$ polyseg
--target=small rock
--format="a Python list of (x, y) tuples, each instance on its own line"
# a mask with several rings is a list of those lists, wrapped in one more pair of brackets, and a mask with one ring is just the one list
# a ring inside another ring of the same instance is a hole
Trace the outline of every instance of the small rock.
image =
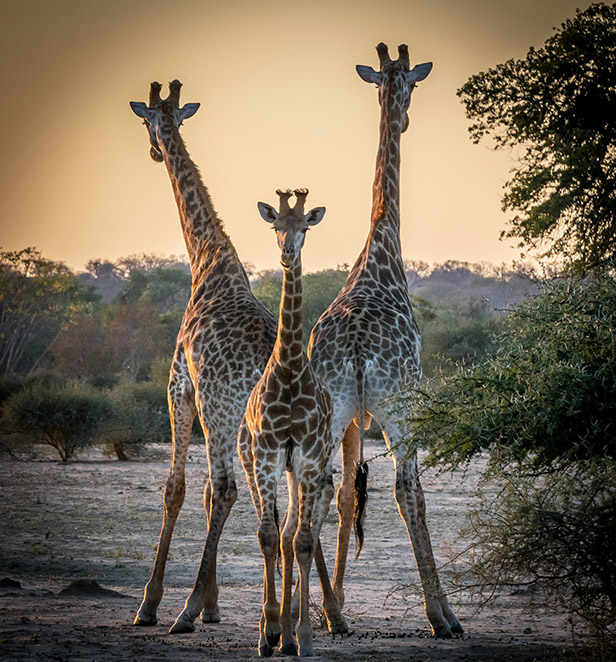
[(528, 627), (527, 627), (523, 630), (523, 634), (532, 634), (533, 632), (532, 628)]
[(7, 590), (14, 590), (14, 591), (22, 589), (20, 582), (7, 577), (0, 580), (0, 589)]
[(87, 579), (82, 579), (74, 581), (70, 584), (59, 593), (60, 596), (94, 597), (100, 597), (102, 596), (120, 598), (124, 598), (128, 597), (116, 591), (101, 587), (95, 580)]

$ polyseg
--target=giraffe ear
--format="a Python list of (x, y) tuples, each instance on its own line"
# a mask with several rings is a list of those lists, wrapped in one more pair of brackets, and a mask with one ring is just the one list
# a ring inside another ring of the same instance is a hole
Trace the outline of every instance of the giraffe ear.
[(200, 106), (200, 103), (188, 103), (178, 110), (180, 121), (184, 122), (183, 121), (190, 118), (196, 113)]
[(278, 217), (278, 212), (270, 205), (266, 203), (262, 202), (258, 202), (258, 208), (261, 215), (264, 220), (269, 223), (274, 223)]
[(137, 102), (131, 101), (130, 104), (131, 108), (135, 114), (139, 117), (143, 119), (149, 120), (151, 116), (150, 108), (146, 104), (142, 102)]
[(309, 226), (313, 226), (319, 223), (322, 219), (325, 213), (326, 208), (321, 206), (311, 209), (304, 217)]
[(376, 85), (380, 85), (382, 81), (382, 76), (380, 72), (376, 72), (372, 67), (363, 65), (357, 65), (356, 70), (358, 74), (365, 82), (372, 83)]
[(431, 71), (433, 66), (432, 62), (428, 62), (414, 66), (412, 70), (407, 73), (407, 81), (413, 84), (423, 80), (428, 76)]

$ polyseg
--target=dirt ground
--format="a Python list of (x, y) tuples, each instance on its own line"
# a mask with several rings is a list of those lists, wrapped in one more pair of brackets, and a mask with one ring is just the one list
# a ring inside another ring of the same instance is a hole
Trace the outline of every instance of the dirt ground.
[[(243, 477), (238, 473), (240, 495), (222, 535), (218, 569), (222, 623), (214, 625), (198, 623), (194, 634), (170, 635), (166, 632), (181, 609), (192, 585), (206, 532), (201, 493), (207, 468), (204, 448), (194, 445), (187, 469), (187, 497), (175, 531), (166, 577), (166, 591), (159, 609), (159, 624), (147, 629), (131, 625), (151, 569), (161, 522), (163, 489), (169, 460), (121, 463), (92, 455), (66, 466), (51, 459), (37, 462), (0, 461), (0, 500), (2, 511), (0, 534), (0, 577), (20, 583), (0, 582), (0, 660), (112, 660), (116, 662), (136, 660), (228, 661), (256, 659), (263, 569), (256, 533), (256, 518)], [(429, 661), (519, 661), (563, 659), (563, 650), (571, 646), (564, 617), (527, 613), (528, 596), (505, 593), (494, 597), (480, 614), (460, 596), (450, 598), (466, 633), (451, 640), (432, 640), (420, 599), (409, 585), (417, 585), (417, 574), (406, 532), (395, 506), (392, 488), (393, 473), (391, 459), (380, 456), (371, 463), (365, 545), (360, 559), (349, 559), (344, 613), (350, 628), (349, 636), (331, 638), (320, 622), (317, 606), (321, 597), (317, 579), (313, 581), (315, 653), (322, 662), (348, 660), (381, 662), (398, 660)], [(456, 540), (477, 478), (477, 468), (464, 481), (461, 475), (423, 475), (430, 529), (438, 563), (446, 563), (464, 543)], [(333, 568), (337, 516), (333, 507), (323, 529), (322, 539), (329, 567)], [(62, 591), (77, 579), (90, 579), (120, 595), (92, 595), (86, 589), (63, 595)], [(370, 441), (368, 455), (383, 453), (382, 443)], [(441, 573), (445, 586), (449, 585), (446, 567)]]

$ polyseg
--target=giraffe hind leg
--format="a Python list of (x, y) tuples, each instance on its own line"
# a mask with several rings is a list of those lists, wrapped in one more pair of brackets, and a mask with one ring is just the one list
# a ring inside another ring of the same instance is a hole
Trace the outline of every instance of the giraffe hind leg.
[(426, 505), (422, 487), (420, 483), (416, 456), (411, 458), (406, 457), (405, 449), (397, 442), (406, 437), (396, 422), (389, 420), (386, 413), (381, 412), (377, 420), (381, 426), (388, 447), (392, 454), (395, 467), (395, 496), (399, 512), (406, 526), (418, 569), (423, 590), (425, 611), (435, 638), (449, 638), (455, 633), (462, 633), (463, 629), (451, 608), (441, 586), (426, 521)]
[(345, 597), (343, 585), (352, 526), (355, 500), (355, 480), (356, 466), (359, 459), (359, 430), (352, 422), (347, 428), (342, 441), (342, 481), (338, 489), (337, 498), (337, 507), (339, 519), (339, 524), (337, 536), (337, 549), (332, 588), (340, 607), (344, 606)]
[[(174, 634), (195, 631), (194, 622), (201, 611), (206, 607), (206, 613), (213, 613), (217, 610), (216, 561), (219, 540), (225, 523), (233, 505), (237, 499), (237, 491), (231, 454), (225, 455), (221, 449), (212, 448), (213, 433), (210, 437), (210, 457), (212, 461), (210, 468), (210, 479), (212, 483), (212, 488), (208, 531), (200, 565), (195, 583), (182, 611), (171, 628), (169, 632)], [(212, 591), (209, 595), (205, 594), (208, 588)]]
[(184, 501), (185, 493), (185, 466), (193, 420), (196, 412), (191, 388), (186, 388), (188, 377), (177, 373), (171, 373), (168, 391), (169, 408), (172, 431), (172, 454), (170, 470), (165, 487), (163, 520), (152, 573), (144, 591), (144, 597), (134, 620), (135, 625), (150, 626), (157, 624), (157, 609), (163, 594), (163, 578), (171, 540), (176, 520)]

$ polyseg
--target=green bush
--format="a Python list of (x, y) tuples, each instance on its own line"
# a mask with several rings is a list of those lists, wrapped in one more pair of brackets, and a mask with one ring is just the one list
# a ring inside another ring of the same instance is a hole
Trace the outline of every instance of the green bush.
[(616, 625), (616, 569), (613, 556), (613, 524), (616, 519), (616, 320), (616, 283), (611, 272), (597, 273), (585, 278), (571, 277), (544, 286), (544, 293), (521, 304), (504, 322), (494, 341), (498, 349), (473, 366), (459, 366), (451, 376), (432, 380), (427, 388), (410, 390), (403, 404), (413, 436), (410, 451), (422, 446), (428, 449), (427, 462), (451, 469), (469, 462), (482, 452), (490, 457), (486, 476), (502, 484), (502, 490), (492, 502), (485, 501), (471, 515), (471, 530), (477, 542), (469, 567), (481, 585), (540, 584), (546, 595), (545, 605), (567, 609), (572, 619), (604, 637), (613, 636)]
[(71, 382), (61, 385), (40, 383), (34, 383), (13, 395), (3, 405), (3, 422), (6, 430), (24, 435), (33, 443), (46, 444), (56, 449), (62, 461), (66, 463), (71, 459), (77, 450), (85, 448), (93, 442), (100, 428), (111, 415), (111, 404), (106, 396), (90, 386), (77, 382)]
[(421, 355), (421, 363), (423, 374), (430, 378), (440, 374), (451, 374), (459, 363), (470, 364), (478, 362), (481, 358), (494, 352), (495, 348), (493, 335), (498, 326), (499, 320), (494, 311), (483, 301), (471, 299), (450, 300), (437, 304), (413, 297), (413, 304), (422, 338)]
[(146, 443), (167, 442), (171, 436), (165, 386), (152, 382), (136, 382), (122, 381), (109, 392), (109, 397), (113, 407), (113, 417), (107, 421), (96, 441), (104, 444), (115, 453), (120, 460), (128, 460), (141, 454)]

